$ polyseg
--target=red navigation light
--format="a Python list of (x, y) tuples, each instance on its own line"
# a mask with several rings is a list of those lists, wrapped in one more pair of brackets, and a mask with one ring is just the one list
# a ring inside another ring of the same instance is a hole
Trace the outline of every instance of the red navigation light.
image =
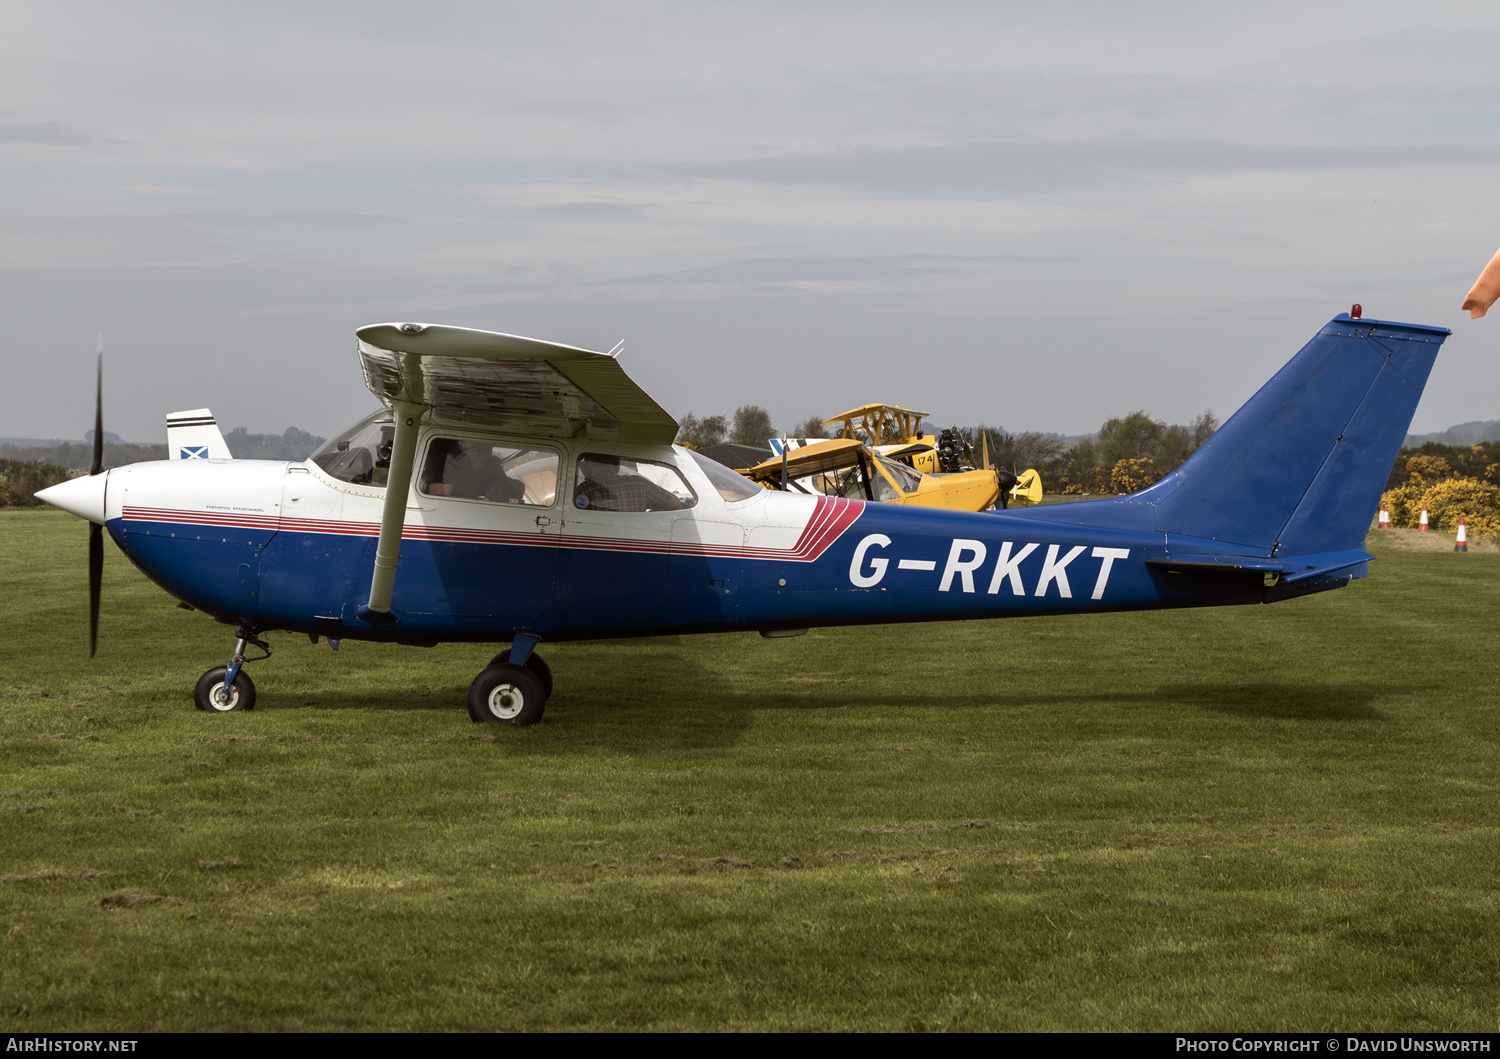
[(1362, 306), (1358, 303), (1354, 303), (1350, 311), (1351, 318), (1358, 319), (1362, 316)]

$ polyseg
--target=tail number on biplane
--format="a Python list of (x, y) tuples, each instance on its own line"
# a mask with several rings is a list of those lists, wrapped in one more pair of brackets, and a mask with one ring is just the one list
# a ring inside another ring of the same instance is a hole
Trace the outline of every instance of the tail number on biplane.
[[(976, 589), (975, 575), (981, 572), (988, 558), (988, 547), (984, 542), (970, 539), (953, 539), (937, 590), (948, 593), (957, 585), (963, 593), (974, 593)], [(855, 549), (849, 573), (851, 583), (857, 588), (871, 588), (880, 584), (889, 569), (891, 559), (871, 551), (890, 547), (893, 542), (887, 535), (877, 533), (866, 536)], [(987, 594), (998, 594), (1003, 584), (1008, 586), (1013, 596), (1027, 595), (1020, 564), (1041, 546), (1036, 543), (1026, 543), (1017, 550), (1013, 541), (1001, 542), (988, 585)], [(1060, 598), (1072, 598), (1072, 589), (1068, 577), (1068, 567), (1089, 548), (1085, 545), (1073, 546), (1063, 554), (1061, 545), (1051, 544), (1047, 548), (1033, 594), (1043, 598), (1054, 585)], [(1093, 547), (1090, 557), (1101, 560), (1091, 597), (1094, 601), (1102, 599), (1115, 561), (1129, 557), (1129, 548)], [(936, 560), (898, 559), (897, 569), (936, 572)]]

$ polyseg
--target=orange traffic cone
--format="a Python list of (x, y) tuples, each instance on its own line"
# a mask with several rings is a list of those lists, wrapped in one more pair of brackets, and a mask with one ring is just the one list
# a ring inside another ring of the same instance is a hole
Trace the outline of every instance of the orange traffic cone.
[(1424, 507), (1421, 511), (1418, 528), (1419, 532), (1430, 532), (1428, 514), (1427, 509)]
[(1466, 529), (1463, 517), (1460, 516), (1458, 524), (1456, 541), (1454, 551), (1457, 552), (1468, 552)]
[(1377, 528), (1387, 530), (1391, 528), (1389, 512), (1386, 506), (1382, 502), (1378, 515)]

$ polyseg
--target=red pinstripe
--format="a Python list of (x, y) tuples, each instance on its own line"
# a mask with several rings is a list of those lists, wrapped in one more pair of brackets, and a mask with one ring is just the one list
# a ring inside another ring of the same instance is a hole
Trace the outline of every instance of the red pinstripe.
[[(451, 527), (408, 526), (403, 529), (403, 538), (435, 541), (537, 547), (564, 547), (589, 550), (704, 555), (803, 562), (815, 561), (861, 516), (864, 502), (838, 498), (818, 497), (811, 517), (791, 549), (642, 540), (616, 537), (599, 537), (560, 533), (550, 534)], [(122, 516), (125, 521), (143, 521), (234, 528), (372, 537), (378, 537), (379, 523), (258, 515), (207, 510), (203, 511), (126, 506)]]

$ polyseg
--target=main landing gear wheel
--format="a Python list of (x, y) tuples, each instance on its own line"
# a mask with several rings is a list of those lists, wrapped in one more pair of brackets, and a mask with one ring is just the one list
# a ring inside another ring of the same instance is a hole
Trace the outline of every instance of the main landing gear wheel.
[(541, 680), (527, 667), (506, 663), (487, 667), (472, 683), (468, 697), (468, 706), (471, 718), (475, 722), (496, 722), (517, 726), (534, 724), (542, 718), (546, 698)]
[(218, 666), (210, 669), (201, 676), (194, 691), (195, 704), (199, 710), (214, 713), (236, 712), (253, 710), (256, 698), (256, 689), (249, 675), (242, 670), (236, 676), (227, 694), (223, 686), (228, 666)]
[[(553, 676), (550, 667), (542, 657), (536, 651), (532, 651), (524, 664), (542, 683), (544, 696), (550, 699), (554, 689)], [(488, 666), (492, 667), (508, 663), (512, 652), (509, 647), (492, 658)]]

